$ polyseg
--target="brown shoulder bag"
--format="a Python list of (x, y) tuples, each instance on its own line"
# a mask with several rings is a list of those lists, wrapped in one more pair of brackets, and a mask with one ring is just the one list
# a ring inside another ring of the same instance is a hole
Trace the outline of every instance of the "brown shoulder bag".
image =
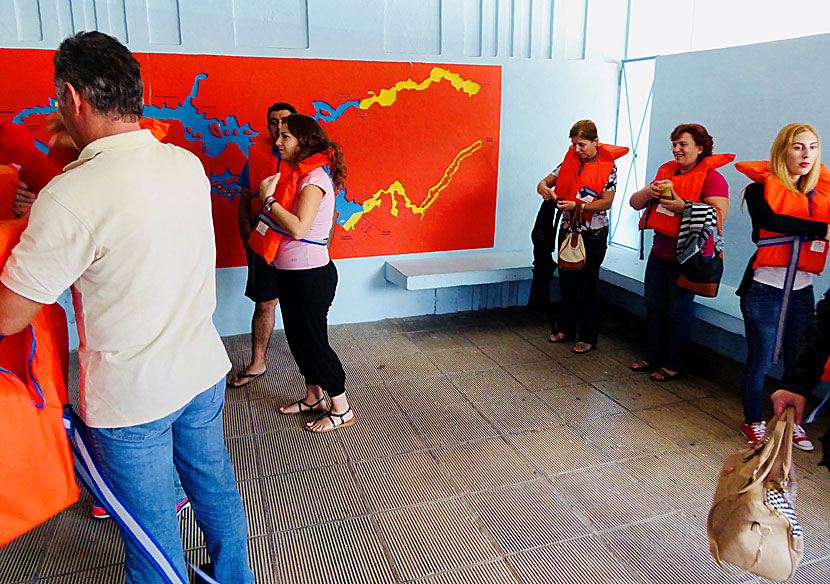
[[(712, 555), (723, 570), (734, 575), (750, 573), (775, 582), (786, 582), (792, 577), (803, 555), (803, 534), (787, 495), (791, 478), (794, 413), (792, 408), (788, 407), (781, 418), (773, 418), (770, 422), (763, 442), (750, 444), (747, 448), (727, 457), (721, 472), (707, 523), (707, 531)], [(739, 572), (730, 571), (723, 563), (738, 567)]]

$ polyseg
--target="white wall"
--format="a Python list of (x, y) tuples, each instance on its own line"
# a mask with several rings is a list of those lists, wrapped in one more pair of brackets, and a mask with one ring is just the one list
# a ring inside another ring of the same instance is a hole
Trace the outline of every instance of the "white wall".
[[(568, 145), (568, 130), (575, 120), (592, 117), (598, 124), (602, 138), (612, 140), (617, 100), (618, 63), (608, 59), (623, 55), (626, 2), (607, 0), (135, 0), (58, 0), (36, 3), (0, 0), (4, 16), (0, 23), (0, 47), (55, 48), (63, 38), (76, 31), (98, 29), (124, 39), (133, 51), (287, 57), (494, 64), (502, 66), (502, 111), (495, 249), (502, 251), (526, 250), (531, 259), (529, 234), (540, 201), (534, 186), (562, 159)], [(472, 306), (470, 290), (443, 291), (440, 302), (434, 291), (406, 291), (386, 283), (382, 273), (386, 257), (337, 260), (340, 282), (330, 321), (334, 323), (369, 321)], [(243, 297), (245, 268), (219, 269), (216, 321), (222, 335), (248, 332), (253, 305)], [(459, 296), (455, 303), (447, 293)]]
[[(791, 122), (807, 122), (814, 126), (826, 142), (830, 137), (830, 106), (826, 97), (830, 94), (830, 80), (826, 74), (830, 67), (830, 34), (724, 49), (658, 57), (656, 64), (648, 159), (648, 176), (653, 177), (660, 164), (670, 159), (669, 133), (678, 123), (702, 123), (715, 139), (715, 151), (736, 153), (736, 160), (768, 160), (770, 146), (780, 128)], [(755, 248), (750, 240), (751, 228), (748, 213), (741, 208), (742, 190), (750, 181), (730, 165), (721, 170), (730, 187), (730, 215), (725, 228), (726, 245), (724, 282), (735, 286), (739, 283), (745, 267)], [(826, 274), (816, 282), (816, 293), (824, 293), (830, 280)], [(825, 146), (824, 163), (830, 162), (830, 152)]]

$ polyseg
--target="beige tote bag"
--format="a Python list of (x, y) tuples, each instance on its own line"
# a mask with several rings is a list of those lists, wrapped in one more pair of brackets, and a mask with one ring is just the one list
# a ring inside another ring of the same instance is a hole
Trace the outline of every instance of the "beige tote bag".
[[(791, 579), (803, 555), (803, 535), (795, 514), (787, 498), (792, 463), (793, 409), (788, 407), (781, 418), (773, 418), (770, 422), (763, 442), (750, 444), (748, 448), (727, 457), (720, 475), (712, 506), (708, 516), (707, 529), (712, 555), (723, 570), (734, 575), (750, 573), (775, 582), (786, 582)], [(741, 571), (730, 571), (723, 563), (738, 567)]]

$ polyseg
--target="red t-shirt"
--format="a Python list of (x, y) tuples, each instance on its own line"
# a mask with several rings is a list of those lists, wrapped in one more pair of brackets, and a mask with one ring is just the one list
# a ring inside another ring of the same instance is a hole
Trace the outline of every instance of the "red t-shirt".
[[(712, 169), (708, 173), (703, 186), (701, 200), (713, 197), (719, 197), (728, 198), (728, 184), (721, 174), (716, 170)], [(651, 253), (658, 257), (665, 259), (676, 259), (677, 239), (655, 231), (654, 233)], [(714, 241), (712, 237), (703, 245), (702, 254), (705, 256), (710, 256), (714, 254)]]

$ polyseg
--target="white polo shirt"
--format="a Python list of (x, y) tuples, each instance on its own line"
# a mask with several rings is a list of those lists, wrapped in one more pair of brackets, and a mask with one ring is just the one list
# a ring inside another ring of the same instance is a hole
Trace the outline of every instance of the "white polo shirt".
[(130, 426), (157, 420), (177, 410), (225, 376), (231, 365), (212, 320), (215, 304), (215, 248), (209, 184), (200, 161), (184, 149), (157, 141), (148, 130), (141, 130), (105, 137), (86, 146), (79, 158), (42, 190), (31, 211), (29, 224), (0, 277), (1, 282), (15, 292), (38, 303), (53, 303), (68, 286), (72, 289), (80, 340), (81, 386), (81, 417), (92, 427)]

